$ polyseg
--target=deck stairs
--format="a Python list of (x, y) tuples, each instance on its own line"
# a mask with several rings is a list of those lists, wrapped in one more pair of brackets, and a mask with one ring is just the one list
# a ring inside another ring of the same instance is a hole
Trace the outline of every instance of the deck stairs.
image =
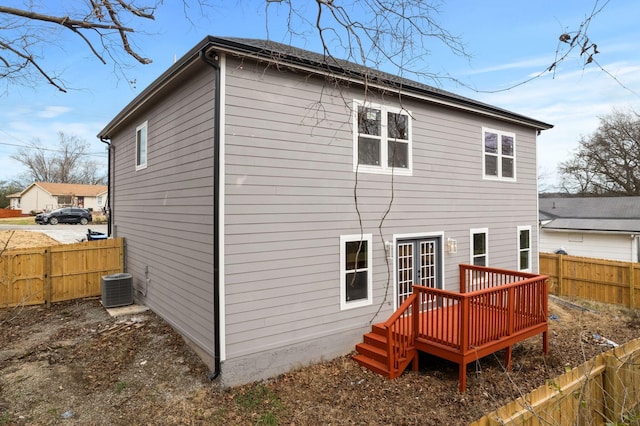
[[(357, 354), (352, 358), (361, 365), (387, 378), (393, 379), (399, 377), (417, 356), (416, 350), (412, 349), (407, 352), (407, 356), (399, 357), (397, 363), (389, 361), (387, 331), (387, 329), (384, 324), (373, 324), (371, 332), (365, 334), (363, 342), (356, 345)], [(416, 361), (413, 366), (418, 366)]]

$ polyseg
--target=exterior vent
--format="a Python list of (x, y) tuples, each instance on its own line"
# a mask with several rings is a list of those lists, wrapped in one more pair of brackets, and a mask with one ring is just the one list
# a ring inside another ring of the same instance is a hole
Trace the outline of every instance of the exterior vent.
[(133, 301), (132, 275), (128, 273), (120, 273), (118, 274), (106, 275), (102, 277), (101, 285), (102, 295), (102, 304), (105, 308), (109, 308), (121, 306), (131, 305)]

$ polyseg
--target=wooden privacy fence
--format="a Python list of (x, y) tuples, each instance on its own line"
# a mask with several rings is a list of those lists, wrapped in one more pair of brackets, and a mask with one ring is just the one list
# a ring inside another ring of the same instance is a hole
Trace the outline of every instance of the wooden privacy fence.
[(22, 305), (34, 305), (101, 295), (101, 276), (123, 272), (124, 258), (124, 238), (98, 240), (74, 244), (6, 250), (0, 257), (0, 308)]
[(632, 262), (624, 262), (546, 253), (539, 253), (540, 273), (549, 276), (549, 294), (565, 297), (573, 297), (601, 302), (621, 305), (632, 308), (640, 307), (640, 263)]
[(0, 209), (0, 218), (11, 218), (22, 217), (23, 215), (21, 210), (5, 209)]
[(472, 423), (471, 426), (516, 425), (536, 426), (541, 425), (600, 425), (635, 424), (625, 422), (625, 416), (638, 420), (640, 405), (640, 339), (637, 339), (599, 355), (561, 376), (549, 381), (544, 385)]

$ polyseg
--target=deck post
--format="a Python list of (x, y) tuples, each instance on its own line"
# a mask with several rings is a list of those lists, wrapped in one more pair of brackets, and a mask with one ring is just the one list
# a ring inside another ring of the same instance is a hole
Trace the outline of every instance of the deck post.
[(413, 329), (411, 334), (411, 340), (410, 344), (413, 349), (412, 371), (416, 372), (419, 371), (419, 354), (415, 347), (416, 340), (419, 334), (420, 326), (420, 318), (422, 297), (422, 293), (418, 292), (412, 303), (412, 321)]
[(466, 390), (466, 370), (467, 364), (463, 362), (459, 364), (459, 391), (461, 392), (465, 392)]
[(461, 264), (459, 265), (460, 283), (460, 293), (465, 293), (466, 291), (466, 268)]

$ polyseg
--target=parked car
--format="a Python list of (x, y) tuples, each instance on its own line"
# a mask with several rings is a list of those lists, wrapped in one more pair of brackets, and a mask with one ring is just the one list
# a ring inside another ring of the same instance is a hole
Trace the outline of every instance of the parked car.
[(48, 224), (55, 225), (59, 223), (78, 223), (85, 225), (92, 221), (92, 216), (90, 211), (84, 208), (66, 207), (47, 212), (36, 215), (35, 222), (42, 225)]

